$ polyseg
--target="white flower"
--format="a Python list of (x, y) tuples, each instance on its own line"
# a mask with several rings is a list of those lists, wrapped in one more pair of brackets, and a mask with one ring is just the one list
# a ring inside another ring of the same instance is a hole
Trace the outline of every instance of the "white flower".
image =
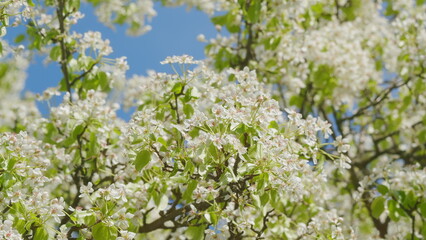
[(334, 132), (331, 129), (331, 125), (330, 123), (319, 118), (317, 120), (318, 129), (322, 132), (323, 132), (325, 140), (326, 139), (330, 138), (328, 137)]
[(86, 49), (90, 49), (96, 51), (101, 56), (106, 56), (112, 53), (113, 51), (111, 47), (110, 46), (110, 42), (107, 38), (107, 40), (103, 40), (100, 32), (89, 31), (85, 33), (84, 32), (83, 38), (79, 41), (81, 41), (81, 51), (82, 55), (86, 55), (85, 54)]
[(342, 136), (338, 136), (335, 141), (333, 145), (337, 147), (337, 151), (340, 153), (345, 153), (350, 149), (350, 145), (347, 143), (347, 139), (342, 139)]
[(13, 228), (13, 222), (10, 220), (4, 220), (3, 223), (0, 220), (0, 237), (1, 239), (14, 240), (21, 240), (22, 238), (18, 231)]
[(200, 33), (197, 37), (197, 40), (200, 42), (206, 42), (207, 41), (205, 35), (201, 34)]
[(159, 62), (162, 64), (171, 64), (175, 63), (182, 64), (199, 64), (202, 62), (193, 60), (193, 56), (183, 55), (181, 56), (174, 56), (170, 57), (170, 56), (165, 59), (166, 60)]
[(350, 166), (351, 161), (350, 158), (343, 154), (341, 154), (339, 160), (338, 158), (338, 163), (340, 168), (347, 169), (351, 168), (351, 164)]
[(56, 222), (60, 223), (60, 218), (58, 217), (62, 217), (66, 215), (65, 214), (63, 210), (64, 208), (65, 202), (64, 204), (64, 200), (62, 197), (59, 199), (55, 199), (51, 200), (51, 206), (50, 204), (48, 214), (49, 212), (50, 216), (54, 218)]
[(288, 114), (288, 118), (296, 124), (299, 124), (302, 118), (302, 115), (299, 113), (298, 113), (292, 109), (286, 108), (285, 110)]
[(60, 231), (57, 235), (57, 240), (68, 240), (68, 228), (64, 225), (63, 224), (60, 228)]
[(87, 186), (82, 185), (80, 188), (80, 193), (82, 193), (78, 196), (81, 198), (85, 196), (88, 196), (95, 190), (91, 187), (93, 186), (92, 182), (89, 182)]
[(228, 237), (224, 232), (217, 230), (210, 229), (206, 229), (205, 232), (206, 237), (204, 238), (207, 240), (223, 240), (228, 239), (229, 235)]
[(127, 229), (129, 226), (128, 220), (132, 219), (134, 216), (134, 214), (127, 212), (126, 213), (126, 208), (121, 208), (120, 210), (115, 213), (112, 217), (116, 222), (115, 222), (116, 224), (115, 225), (122, 229)]
[(120, 233), (121, 236), (116, 239), (119, 240), (130, 240), (134, 239), (134, 238), (136, 235), (136, 233), (131, 232), (123, 230), (121, 230)]

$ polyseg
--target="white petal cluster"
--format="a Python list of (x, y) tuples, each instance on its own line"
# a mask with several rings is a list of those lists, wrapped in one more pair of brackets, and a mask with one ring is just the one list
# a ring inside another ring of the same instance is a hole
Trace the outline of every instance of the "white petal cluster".
[[(6, 170), (12, 176), (9, 181), (14, 184), (5, 188), (6, 195), (3, 195), (1, 206), (5, 207), (8, 204), (19, 204), (27, 211), (38, 215), (46, 221), (53, 218), (56, 222), (60, 222), (60, 217), (65, 216), (64, 210), (65, 204), (62, 198), (51, 198), (49, 191), (52, 186), (50, 177), (46, 177), (46, 173), (51, 167), (51, 161), (62, 160), (60, 155), (53, 157), (53, 151), (55, 147), (47, 144), (43, 144), (38, 140), (36, 140), (23, 131), (18, 134), (2, 134), (0, 140), (0, 150), (3, 160), (0, 166), (2, 170)], [(22, 215), (21, 218), (29, 220), (29, 215)]]
[(201, 62), (199, 61), (194, 61), (192, 56), (184, 55), (180, 56), (174, 56), (168, 57), (163, 61), (159, 63), (164, 64), (172, 64), (176, 63), (181, 64), (198, 64)]
[(212, 15), (217, 12), (226, 10), (233, 1), (219, 0), (168, 0), (164, 3), (168, 6), (178, 6), (182, 5), (187, 6), (188, 9), (192, 8), (196, 8), (210, 15)]
[[(287, 0), (250, 1), (230, 0), (163, 0), (162, 5), (194, 7), (211, 15), (218, 33), (215, 39), (208, 40), (200, 33), (198, 40), (207, 43), (207, 61), (198, 61), (188, 55), (167, 57), (161, 64), (169, 64), (173, 71), (169, 74), (151, 71), (145, 76), (135, 76), (126, 82), (126, 72), (129, 68), (126, 58), (108, 59), (113, 50), (108, 39), (103, 39), (100, 32), (92, 31), (80, 34), (70, 30), (84, 15), (72, 6), (80, 1), (46, 2), (46, 9), (31, 8), (31, 1), (11, 0), (0, 3), (1, 35), (5, 35), (5, 27), (32, 18), (28, 28), (30, 47), (44, 54), (50, 49), (48, 60), (59, 62), (64, 77), (59, 86), (45, 90), (38, 100), (54, 100), (65, 90), (62, 103), (50, 108), (49, 118), (41, 118), (29, 93), (23, 101), (21, 93), (30, 56), (23, 46), (13, 47), (1, 39), (0, 93), (0, 239), (45, 238), (66, 239), (70, 238), (92, 239), (115, 238), (120, 240), (146, 238), (153, 239), (181, 239), (202, 236), (207, 239), (261, 238), (268, 239), (383, 239), (422, 238), (421, 222), (425, 214), (426, 176), (424, 161), (426, 87), (426, 5), (421, 1)], [(150, 30), (148, 23), (156, 14), (153, 0), (90, 0), (100, 20), (108, 25), (127, 25), (129, 34), (138, 35)], [(136, 109), (128, 122), (116, 116), (120, 105), (113, 102), (124, 87), (124, 108)], [(16, 18), (10, 25), (9, 18)]]
[(29, 57), (28, 53), (23, 46), (16, 47), (9, 45), (6, 41), (0, 40), (0, 44), (3, 46), (3, 50), (0, 56), (0, 70), (2, 74), (0, 76), (0, 125), (3, 126), (13, 128), (17, 128), (19, 124), (26, 126), (31, 125), (35, 119), (39, 118), (40, 114), (31, 98), (33, 97), (22, 98), (20, 94), (24, 87), (24, 83), (27, 76), (26, 71), (28, 67), (29, 61), (28, 62)]
[(100, 1), (96, 8), (95, 12), (101, 22), (111, 27), (117, 22), (122, 24), (124, 23), (129, 25), (127, 33), (131, 35), (139, 35), (144, 33), (150, 30), (151, 26), (147, 25), (146, 22), (150, 20), (158, 14), (154, 9), (154, 4), (152, 0), (107, 0), (105, 1)]
[[(232, 70), (225, 74), (235, 77), (235, 82), (229, 82), (225, 76), (216, 76), (201, 66), (186, 76), (192, 80), (182, 79), (202, 95), (194, 103), (197, 107), (192, 117), (184, 120), (183, 125), (171, 125), (181, 132), (184, 137), (187, 150), (191, 151), (196, 163), (202, 164), (209, 159), (209, 152), (206, 147), (211, 144), (218, 150), (237, 154), (237, 157), (229, 158), (229, 167), (233, 167), (236, 158), (240, 158), (244, 167), (239, 168), (239, 175), (250, 171), (256, 166), (273, 166), (270, 180), (273, 185), (285, 191), (293, 202), (311, 193), (312, 183), (324, 180), (324, 176), (319, 178), (314, 174), (310, 174), (309, 156), (313, 156), (313, 160), (316, 164), (316, 155), (318, 150), (319, 132), (328, 137), (331, 133), (330, 124), (323, 120), (309, 116), (306, 120), (298, 113), (293, 110), (287, 110), (289, 120), (285, 120), (277, 102), (270, 97), (263, 85), (257, 81), (256, 73), (246, 68), (242, 71)], [(154, 110), (145, 108), (133, 116), (135, 124), (129, 131), (128, 135), (133, 135), (133, 139), (140, 139), (141, 143), (139, 146), (146, 146), (150, 141), (147, 134), (154, 132), (164, 139), (168, 139), (165, 129), (172, 127), (156, 122)], [(152, 92), (152, 96), (159, 99), (166, 91), (164, 86), (172, 86), (174, 82), (179, 81), (172, 75), (164, 75), (151, 73), (149, 77), (133, 79), (136, 87), (136, 79), (143, 86), (138, 89), (131, 88), (132, 96), (138, 96)], [(230, 129), (234, 130), (242, 125), (259, 127), (256, 132), (259, 136), (254, 138), (259, 147), (259, 152), (254, 159), (246, 159), (247, 148), (235, 134), (227, 134), (214, 131), (224, 124), (229, 125)], [(215, 190), (206, 191), (205, 187), (199, 186), (193, 193), (194, 199), (208, 199)], [(349, 168), (350, 159), (343, 154), (336, 163), (339, 167)], [(275, 129), (270, 127), (271, 121), (284, 125), (286, 130), (281, 134)], [(188, 134), (193, 128), (209, 129), (200, 132), (198, 136), (192, 137)], [(199, 80), (215, 86), (199, 88)], [(339, 149), (342, 153), (347, 151), (347, 145), (339, 144)], [(160, 153), (160, 157), (168, 159), (167, 163), (173, 165), (166, 153)], [(228, 181), (237, 181), (238, 179), (229, 174)], [(299, 171), (303, 172), (305, 177), (301, 179), (297, 173)], [(147, 167), (162, 166), (151, 162)], [(205, 170), (198, 169), (200, 174), (205, 174)], [(310, 180), (312, 176), (316, 180)]]
[[(13, 0), (11, 1), (2, 1), (0, 4), (2, 16), (1, 17), (2, 22), (2, 26), (0, 26), (0, 36), (4, 36), (7, 32), (6, 27), (10, 25), (15, 26), (21, 23), (21, 22), (31, 18), (34, 16), (34, 8), (30, 7), (27, 0)], [(10, 23), (9, 18), (10, 18), (14, 19), (12, 23)]]
[(13, 222), (10, 220), (4, 220), (2, 223), (0, 220), (0, 238), (4, 239), (17, 240), (21, 240), (23, 239), (21, 235), (17, 230), (13, 228)]
[(359, 25), (365, 25), (364, 23), (350, 22), (342, 24), (335, 22), (330, 22), (317, 30), (307, 33), (305, 43), (307, 60), (314, 62), (318, 65), (327, 65), (331, 67), (334, 75), (338, 80), (338, 86), (335, 91), (334, 99), (339, 99), (338, 101), (346, 102), (351, 104), (351, 99), (359, 93), (365, 86), (369, 80), (381, 81), (381, 73), (375, 69), (374, 61), (370, 56), (368, 49), (363, 49), (363, 38), (359, 37), (364, 35)]
[(103, 40), (100, 32), (89, 31), (89, 32), (84, 33), (83, 37), (80, 39), (80, 43), (79, 45), (81, 48), (80, 52), (83, 54), (88, 50), (97, 52), (99, 56), (106, 56), (112, 53), (112, 49), (110, 46), (110, 42), (107, 38), (107, 40)]

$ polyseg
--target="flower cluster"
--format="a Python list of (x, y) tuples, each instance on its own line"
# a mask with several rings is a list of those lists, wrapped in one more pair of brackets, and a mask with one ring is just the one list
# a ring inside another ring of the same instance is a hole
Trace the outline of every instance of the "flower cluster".
[[(2, 179), (2, 193), (0, 194), (2, 201), (1, 207), (4, 213), (4, 219), (12, 219), (16, 222), (21, 221), (30, 224), (37, 224), (37, 221), (46, 222), (53, 218), (58, 224), (61, 217), (65, 216), (64, 210), (65, 204), (63, 198), (54, 198), (50, 195), (51, 183), (51, 178), (47, 176), (46, 172), (51, 168), (51, 161), (60, 160), (60, 156), (54, 156), (55, 147), (48, 144), (44, 144), (28, 135), (24, 131), (17, 134), (2, 134), (0, 141), (2, 160), (0, 167)], [(8, 220), (3, 223), (4, 230), (9, 232), (3, 234), (8, 234), (12, 237), (16, 232), (10, 228)], [(22, 232), (25, 224), (16, 226), (19, 232)], [(10, 209), (15, 209), (15, 213), (11, 214)]]
[[(199, 61), (188, 55), (168, 57), (160, 63), (171, 65), (172, 74), (149, 71), (147, 76), (135, 76), (126, 81), (127, 58), (107, 59), (113, 50), (108, 39), (103, 39), (100, 32), (79, 33), (71, 30), (83, 16), (79, 0), (61, 0), (40, 2), (12, 0), (0, 3), (1, 32), (5, 33), (9, 17), (16, 16), (15, 26), (27, 17), (33, 19), (25, 27), (27, 32), (14, 41), (28, 45), (15, 47), (1, 39), (0, 88), (0, 239), (11, 239), (223, 239), (426, 239), (425, 157), (426, 127), (425, 109), (426, 101), (426, 6), (422, 1), (288, 0), (243, 1), (205, 0), (161, 0), (164, 6), (186, 5), (214, 15), (212, 21), (219, 33), (215, 39), (207, 40), (200, 34), (198, 40), (207, 43), (205, 61)], [(142, 34), (150, 29), (146, 22), (156, 15), (153, 0), (86, 0), (93, 4), (100, 20), (108, 25), (128, 24), (130, 34)], [(41, 117), (30, 93), (22, 97), (26, 69), (34, 52), (59, 65), (62, 75), (59, 85), (46, 89), (37, 99), (49, 102), (49, 113)], [(122, 107), (134, 110), (129, 120), (123, 120), (117, 112)]]
[(96, 10), (95, 12), (101, 22), (111, 27), (115, 24), (128, 24), (129, 26), (128, 33), (132, 35), (139, 35), (144, 33), (150, 30), (152, 26), (150, 26), (145, 23), (158, 13), (154, 10), (154, 4), (152, 0), (124, 0), (126, 1), (118, 0), (96, 1), (90, 1), (88, 2), (93, 2), (96, 6)]
[[(181, 75), (177, 73), (172, 75), (152, 73), (147, 77), (134, 77), (129, 88), (128, 102), (132, 102), (141, 108), (132, 118), (130, 127), (125, 135), (131, 137), (126, 141), (130, 143), (131, 149), (139, 149), (135, 153), (135, 161), (142, 157), (146, 151), (154, 151), (149, 162), (142, 168), (151, 171), (160, 168), (167, 172), (174, 169), (187, 169), (189, 164), (194, 165), (193, 174), (202, 178), (195, 182), (189, 180), (188, 186), (179, 186), (179, 192), (184, 193), (183, 200), (189, 201), (188, 196), (194, 201), (188, 208), (192, 214), (190, 220), (204, 214), (208, 214), (207, 220), (212, 221), (210, 216), (201, 206), (207, 201), (218, 201), (227, 191), (250, 198), (258, 198), (259, 189), (268, 188), (279, 190), (277, 194), (284, 201), (295, 202), (323, 190), (318, 184), (325, 180), (324, 176), (318, 178), (318, 174), (314, 172), (309, 162), (317, 164), (317, 158), (321, 158), (320, 145), (320, 135), (327, 139), (331, 133), (331, 125), (326, 121), (310, 116), (306, 119), (293, 110), (287, 109), (288, 119), (285, 118), (276, 101), (272, 99), (264, 85), (258, 81), (256, 73), (246, 68), (241, 71), (232, 69), (219, 75), (207, 69), (203, 64), (196, 68)], [(227, 208), (235, 213), (224, 213), (222, 221), (228, 224), (237, 221), (237, 231), (250, 231), (256, 221), (250, 219), (256, 218), (258, 208), (267, 209), (271, 205), (259, 206), (251, 209), (242, 204), (243, 199), (236, 199), (226, 203)], [(334, 144), (341, 157), (335, 156), (337, 167), (349, 168), (349, 158), (344, 154), (349, 150), (346, 142), (339, 137)], [(170, 178), (162, 178), (160, 182), (167, 183), (168, 201), (181, 201), (172, 188), (184, 178), (179, 170)], [(167, 59), (172, 63), (183, 61), (189, 57), (185, 56)], [(248, 192), (239, 189), (237, 184), (246, 184)], [(162, 198), (156, 203), (159, 209), (164, 209)], [(143, 95), (152, 97), (150, 101), (140, 99)], [(172, 124), (160, 119), (172, 117)], [(169, 133), (181, 135), (182, 139), (177, 138)], [(184, 147), (184, 152), (180, 152), (179, 146)], [(168, 110), (176, 113), (171, 115), (167, 114)], [(148, 216), (156, 216), (154, 210)], [(156, 137), (152, 137), (148, 133), (154, 133)], [(158, 108), (152, 109), (156, 105), (164, 108)], [(131, 86), (142, 86), (137, 89)], [(189, 190), (192, 195), (186, 195)], [(137, 101), (131, 97), (137, 97)]]

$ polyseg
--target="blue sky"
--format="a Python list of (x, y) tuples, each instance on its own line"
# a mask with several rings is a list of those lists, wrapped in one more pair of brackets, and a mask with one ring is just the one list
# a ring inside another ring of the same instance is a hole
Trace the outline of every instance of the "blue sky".
[[(160, 64), (167, 56), (188, 54), (194, 56), (196, 60), (205, 58), (204, 53), (205, 43), (198, 42), (196, 38), (201, 32), (209, 39), (215, 37), (217, 33), (207, 14), (195, 9), (188, 10), (185, 6), (181, 7), (165, 8), (156, 2), (155, 7), (157, 14), (150, 23), (152, 30), (142, 36), (134, 37), (125, 34), (126, 30), (126, 26), (117, 26), (115, 30), (106, 27), (97, 20), (92, 7), (88, 4), (82, 4), (80, 11), (84, 13), (85, 17), (75, 26), (73, 30), (82, 33), (89, 31), (101, 31), (103, 39), (109, 39), (114, 52), (109, 57), (113, 58), (126, 56), (130, 68), (127, 74), (128, 78), (135, 74), (141, 75), (145, 75), (148, 70), (155, 70), (161, 72), (170, 72), (170, 66)], [(24, 92), (42, 93), (46, 88), (57, 86), (62, 76), (59, 67), (57, 63), (43, 64), (43, 61), (47, 56), (38, 56), (33, 59), (28, 70), (28, 75), (25, 86)], [(22, 28), (8, 29), (6, 37), (10, 42), (19, 34), (26, 30)], [(48, 115), (49, 109), (47, 102), (37, 102), (39, 109), (44, 116)], [(130, 113), (119, 110), (119, 116), (128, 119)], [(61, 101), (53, 99), (51, 103), (54, 107)]]
[[(147, 70), (152, 69), (158, 71), (168, 71), (169, 66), (160, 64), (167, 56), (188, 54), (194, 56), (195, 59), (203, 59), (205, 43), (201, 43), (196, 40), (198, 34), (203, 33), (208, 39), (216, 36), (216, 31), (207, 14), (193, 9), (189, 11), (184, 7), (165, 8), (156, 2), (155, 8), (158, 14), (150, 23), (152, 30), (144, 35), (136, 37), (132, 37), (125, 34), (126, 28), (121, 26), (113, 30), (102, 25), (94, 15), (92, 7), (87, 4), (83, 4), (81, 10), (86, 16), (75, 26), (74, 30), (81, 33), (91, 30), (101, 32), (104, 39), (110, 39), (114, 52), (109, 57), (115, 58), (116, 57), (127, 56), (127, 60), (130, 67), (128, 74), (129, 77), (134, 74), (145, 75)], [(57, 86), (61, 77), (60, 70), (56, 62), (45, 66), (42, 62), (45, 57), (36, 57), (32, 62), (29, 69), (25, 89), (32, 92), (40, 93), (48, 87)], [(10, 40), (24, 29), (10, 29), (7, 36)]]

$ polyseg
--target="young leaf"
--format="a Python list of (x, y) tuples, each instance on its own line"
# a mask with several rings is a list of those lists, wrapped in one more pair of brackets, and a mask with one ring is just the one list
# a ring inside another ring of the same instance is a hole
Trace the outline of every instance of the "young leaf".
[(420, 211), (422, 215), (422, 217), (426, 219), (426, 202), (424, 202), (420, 204)]
[(372, 216), (375, 218), (379, 218), (379, 217), (383, 212), (385, 208), (385, 198), (384, 198), (381, 196), (373, 200), (372, 204), (371, 205)]
[(190, 226), (186, 231), (186, 235), (187, 235), (189, 239), (196, 240), (200, 240), (204, 238), (204, 231), (206, 227), (203, 225), (199, 225), (201, 226)]
[(61, 55), (61, 50), (60, 46), (56, 46), (52, 48), (50, 52), (50, 55), (49, 55), (52, 60), (54, 61), (58, 61), (60, 59)]
[(383, 195), (384, 195), (390, 190), (384, 185), (381, 184), (377, 186), (377, 188), (378, 192), (382, 194)]
[(49, 234), (48, 233), (44, 227), (38, 227), (35, 232), (34, 236), (33, 237), (34, 240), (45, 240), (49, 238)]
[(135, 161), (135, 167), (137, 171), (139, 171), (149, 163), (151, 159), (151, 152), (150, 152), (147, 150), (141, 150), (137, 155)]
[(95, 225), (92, 230), (94, 240), (115, 240), (117, 236), (117, 230), (113, 227), (108, 226), (104, 223), (100, 223), (96, 225)]
[(192, 180), (191, 180), (188, 185), (185, 192), (184, 191), (183, 198), (184, 200), (189, 201), (192, 199), (192, 194), (193, 192), (196, 188), (198, 183), (196, 182), (198, 181)]

